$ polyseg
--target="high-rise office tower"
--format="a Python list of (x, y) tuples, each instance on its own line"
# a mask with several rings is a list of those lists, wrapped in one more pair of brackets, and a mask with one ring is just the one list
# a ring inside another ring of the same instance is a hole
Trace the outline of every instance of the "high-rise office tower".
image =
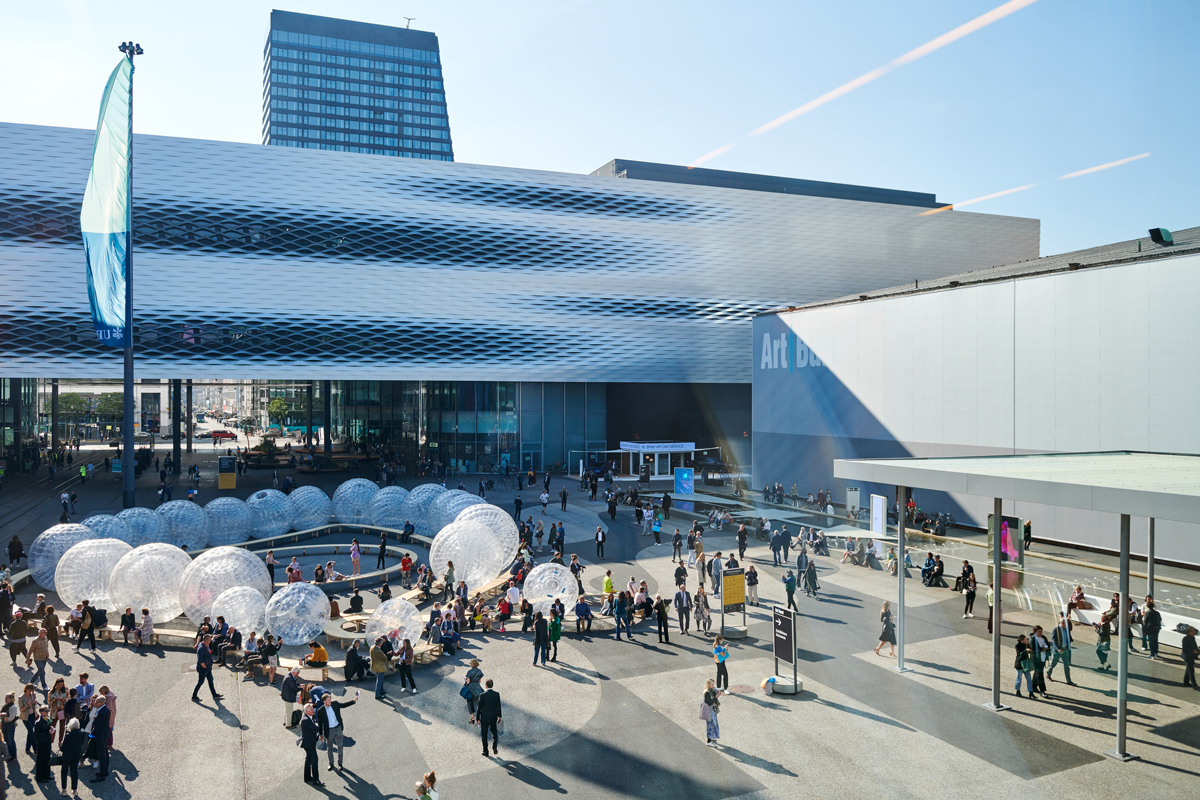
[(453, 161), (453, 154), (437, 36), (428, 32), (273, 10), (264, 55), (263, 144)]

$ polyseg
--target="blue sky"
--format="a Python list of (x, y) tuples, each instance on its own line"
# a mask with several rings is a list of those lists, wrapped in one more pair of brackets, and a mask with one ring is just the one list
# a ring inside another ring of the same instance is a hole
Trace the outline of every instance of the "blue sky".
[[(439, 35), (457, 161), (587, 173), (614, 157), (686, 163), (1002, 4), (1002, 0), (858, 0), (731, 3), (601, 0), (538, 2), (463, 0), (388, 2), (99, 2), (44, 0), (38, 3), (5, 3), (0, 15), (0, 64), (10, 79), (0, 84), (0, 120), (92, 128), (105, 76), (118, 59), (117, 43), (133, 36), (148, 52), (138, 63), (135, 95), (137, 132), (251, 142), (260, 142), (262, 53), (271, 7), (403, 26), (405, 16)], [(933, 192), (944, 202), (960, 202), (1035, 182), (1035, 188), (974, 204), (971, 211), (1041, 218), (1044, 255), (1144, 235), (1147, 228), (1200, 226), (1198, 122), (1200, 4), (1191, 0), (1041, 0), (706, 163), (707, 167)], [(1146, 152), (1152, 156), (1109, 170), (1057, 182), (1055, 177)]]

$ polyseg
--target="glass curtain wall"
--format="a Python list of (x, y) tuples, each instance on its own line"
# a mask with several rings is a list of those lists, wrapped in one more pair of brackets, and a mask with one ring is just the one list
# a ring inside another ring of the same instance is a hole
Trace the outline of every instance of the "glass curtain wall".
[(606, 388), (605, 384), (474, 381), (337, 381), (332, 383), (334, 434), (344, 440), (397, 453), (410, 466), (421, 456), (438, 461), (454, 472), (500, 472), (506, 463), (514, 469), (566, 468), (571, 450), (577, 460), (585, 451), (606, 449)]
[(37, 379), (27, 378), (0, 378), (0, 444), (4, 465), (4, 474), (11, 475), (20, 472), (27, 472), (38, 465), (40, 461), (35, 430), (38, 420), (37, 403)]

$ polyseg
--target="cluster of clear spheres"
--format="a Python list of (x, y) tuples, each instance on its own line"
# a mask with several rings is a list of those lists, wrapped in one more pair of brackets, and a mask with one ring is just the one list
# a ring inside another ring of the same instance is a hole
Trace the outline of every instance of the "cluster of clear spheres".
[(370, 524), (370, 503), (376, 493), (380, 491), (378, 485), (373, 481), (361, 478), (355, 478), (341, 484), (333, 495), (332, 502), (334, 515), (338, 522), (349, 524)]
[(172, 620), (182, 612), (179, 589), (183, 574), (192, 562), (190, 556), (178, 547), (163, 543), (152, 543), (137, 547), (122, 557), (113, 568), (109, 582), (109, 592), (115, 608), (132, 607), (138, 614), (142, 608), (147, 608), (155, 621)]
[(447, 569), (449, 561), (453, 563), (455, 587), (458, 581), (465, 581), (469, 592), (473, 593), (476, 589), (494, 578), (506, 566), (499, 541), (491, 529), (481, 523), (469, 521), (456, 521), (445, 527), (435, 536), (429, 554), (429, 563), (436, 579), (442, 579)]
[(292, 526), (292, 507), (286, 495), (274, 488), (255, 492), (246, 502), (250, 510), (252, 519), (252, 536), (257, 540), (281, 535), (288, 532)]
[(133, 545), (133, 531), (126, 522), (118, 517), (110, 515), (94, 515), (83, 520), (81, 524), (90, 529), (100, 538), (116, 539)]
[(290, 583), (268, 600), (265, 612), (265, 626), (286, 645), (301, 645), (315, 640), (329, 620), (330, 604), (324, 592), (314, 584), (302, 583)]
[(332, 515), (332, 503), (324, 491), (314, 486), (304, 486), (294, 490), (287, 497), (292, 513), (292, 524), (296, 530), (308, 530), (322, 526), (328, 523)]
[(99, 538), (80, 541), (65, 552), (58, 561), (54, 579), (54, 589), (68, 610), (87, 598), (92, 607), (106, 610), (114, 608), (109, 591), (109, 583), (113, 569), (121, 558), (134, 549), (127, 543), (115, 538)]
[(435, 532), (431, 530), (427, 516), (430, 506), (437, 497), (447, 491), (444, 487), (434, 483), (426, 483), (418, 486), (409, 492), (401, 506), (401, 516), (413, 523), (417, 535), (431, 538)]
[(267, 600), (258, 589), (248, 586), (234, 586), (223, 591), (214, 601), (211, 608), (211, 615), (214, 620), (218, 617), (223, 617), (226, 623), (248, 636), (249, 632), (262, 632), (265, 627), (265, 615)]
[(502, 567), (511, 563), (516, 556), (520, 543), (520, 535), (517, 525), (507, 512), (495, 505), (484, 503), (467, 507), (457, 516), (455, 521), (468, 521), (480, 523), (488, 527), (497, 537), (500, 543)]
[(81, 524), (66, 523), (52, 526), (33, 540), (28, 553), (28, 565), (32, 578), (41, 587), (52, 591), (56, 589), (55, 574), (59, 560), (73, 546), (84, 540), (98, 538), (95, 532)]
[(162, 520), (166, 542), (180, 548), (185, 547), (192, 551), (204, 548), (208, 542), (208, 519), (202, 507), (195, 503), (187, 500), (174, 500), (159, 506), (156, 512)]
[(456, 489), (447, 491), (437, 496), (430, 505), (425, 518), (433, 532), (438, 532), (456, 520), (459, 514), (468, 507), (485, 503), (484, 499), (465, 491)]
[(400, 598), (394, 598), (383, 603), (375, 609), (367, 623), (364, 636), (367, 642), (372, 643), (378, 637), (383, 636), (392, 639), (394, 644), (401, 644), (405, 638), (413, 643), (418, 641), (423, 631), (423, 622), (420, 611), (410, 601)]
[(206, 504), (203, 509), (208, 521), (209, 547), (239, 544), (249, 539), (252, 527), (252, 516), (250, 508), (245, 502), (233, 497), (219, 497)]
[(369, 507), (370, 520), (372, 525), (399, 530), (402, 529), (406, 518), (403, 515), (403, 504), (409, 492), (400, 486), (389, 486), (380, 490), (372, 497)]
[(539, 611), (548, 616), (552, 603), (556, 600), (561, 600), (565, 611), (571, 610), (578, 601), (578, 583), (567, 566), (554, 563), (546, 563), (534, 567), (528, 575), (522, 588), (522, 594), (533, 606), (535, 613)]
[(145, 508), (135, 507), (121, 511), (117, 514), (117, 518), (126, 523), (131, 532), (131, 539), (125, 540), (135, 548), (145, 544), (165, 542), (165, 530), (162, 518), (152, 510)]
[(251, 588), (259, 592), (265, 599), (271, 595), (272, 586), (265, 563), (258, 557), (243, 548), (224, 546), (209, 550), (198, 556), (184, 571), (179, 583), (179, 601), (183, 611), (192, 622), (200, 624), (205, 616), (211, 615), (215, 599), (228, 589), (239, 586)]

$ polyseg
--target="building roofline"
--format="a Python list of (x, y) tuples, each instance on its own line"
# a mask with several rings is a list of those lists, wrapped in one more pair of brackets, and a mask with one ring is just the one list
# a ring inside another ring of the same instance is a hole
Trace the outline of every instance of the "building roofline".
[(942, 278), (920, 281), (801, 305), (782, 307), (758, 313), (756, 317), (774, 316), (783, 313), (812, 310), (840, 305), (950, 290), (991, 283), (1101, 267), (1114, 266), (1200, 253), (1200, 226), (1173, 232), (1175, 244), (1171, 246), (1155, 244), (1149, 236), (1050, 256), (951, 275)]

